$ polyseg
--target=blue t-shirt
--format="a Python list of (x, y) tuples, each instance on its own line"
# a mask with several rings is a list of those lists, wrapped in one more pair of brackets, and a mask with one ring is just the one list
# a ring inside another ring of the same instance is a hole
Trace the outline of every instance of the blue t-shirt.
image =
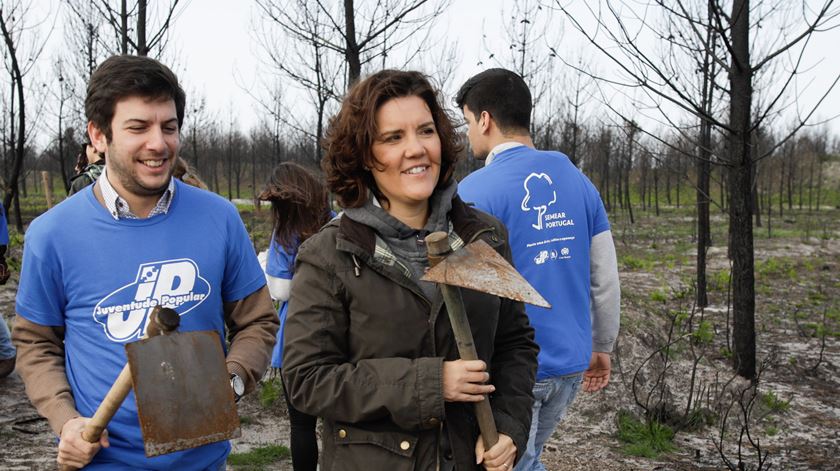
[[(273, 277), (288, 280), (292, 280), (295, 258), (296, 254), (289, 254), (282, 245), (277, 244), (276, 240), (272, 237), (268, 250), (265, 273)], [(278, 312), (280, 326), (278, 331), (274, 348), (272, 353), (271, 364), (272, 368), (282, 368), (282, 362), (283, 334), (287, 312), (288, 300), (282, 301)]]
[(5, 213), (5, 209), (1, 201), (0, 204), (0, 245), (9, 245), (9, 237), (7, 221)]
[[(224, 348), (223, 303), (242, 299), (261, 288), (265, 280), (245, 228), (235, 207), (217, 195), (176, 182), (177, 187), (168, 213), (145, 219), (114, 219), (96, 199), (90, 186), (64, 201), (32, 222), (25, 236), (24, 254), (16, 305), (19, 314), (36, 324), (65, 327), (65, 359), (66, 373), (79, 413), (90, 418), (126, 363), (125, 344), (139, 339), (145, 329), (148, 314), (157, 303), (174, 308), (181, 316), (180, 331), (216, 330)], [(225, 441), (149, 459), (145, 457), (133, 391), (108, 425), (111, 447), (101, 449), (91, 464), (91, 468), (114, 469), (219, 469), (230, 450), (230, 444)]]
[(525, 146), (520, 146), (499, 153), (491, 164), (467, 176), (459, 185), (459, 193), (462, 199), (500, 219), (507, 226), (515, 267), (552, 306), (551, 310), (526, 304), (526, 311), (536, 332), (536, 340), (540, 347), (537, 380), (579, 372), (588, 367), (592, 349), (590, 303), (590, 246), (592, 237), (610, 228), (606, 213), (598, 192), (588, 179), (562, 153), (536, 150)]
[[(284, 247), (276, 242), (273, 233), (268, 250), (265, 273), (273, 277), (291, 281), (293, 274), (297, 248), (300, 244), (296, 239), (294, 244), (295, 248), (294, 253), (289, 254)], [(275, 345), (272, 353), (271, 366), (274, 368), (282, 368), (283, 335), (288, 306), (288, 300), (282, 302), (278, 310), (279, 322), (280, 326), (278, 330)], [(330, 218), (337, 216), (334, 212), (330, 211)]]

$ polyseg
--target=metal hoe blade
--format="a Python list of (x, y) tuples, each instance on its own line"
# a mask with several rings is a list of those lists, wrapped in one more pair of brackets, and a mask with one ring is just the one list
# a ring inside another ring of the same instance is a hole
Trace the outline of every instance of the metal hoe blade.
[(478, 240), (450, 254), (436, 266), (429, 269), (421, 279), (427, 281), (470, 289), (528, 303), (540, 307), (550, 308), (551, 306), (509, 263), (484, 241)]
[(196, 331), (155, 337), (125, 345), (130, 367), (147, 458), (240, 436), (239, 420), (218, 334), (213, 331)]

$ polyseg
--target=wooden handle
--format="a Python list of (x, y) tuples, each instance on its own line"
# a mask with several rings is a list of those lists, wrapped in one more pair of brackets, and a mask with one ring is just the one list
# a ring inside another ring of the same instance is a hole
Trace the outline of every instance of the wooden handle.
[[(458, 287), (440, 284), (441, 290), (450, 320), (460, 357), (465, 360), (477, 360), (478, 358), (460, 290)], [(475, 404), (475, 411), (485, 448), (489, 449), (498, 442), (498, 434), (489, 401), (486, 394), (482, 401)], [(451, 251), (448, 239), (448, 235), (444, 232), (434, 232), (425, 238), (430, 266), (434, 267), (444, 259)]]
[[(90, 420), (85, 425), (82, 431), (82, 438), (89, 443), (95, 443), (99, 441), (103, 432), (127, 396), (132, 386), (132, 382), (129, 364), (126, 363), (117, 378)], [(150, 315), (144, 338), (154, 337), (162, 333), (167, 334), (176, 330), (179, 324), (180, 317), (174, 310), (156, 306)], [(61, 464), (58, 468), (62, 471), (74, 471), (78, 468)]]
[(42, 183), (46, 199), (47, 209), (51, 209), (53, 205), (52, 192), (51, 188), (49, 184), (49, 171), (42, 171), (41, 174), (42, 179)]

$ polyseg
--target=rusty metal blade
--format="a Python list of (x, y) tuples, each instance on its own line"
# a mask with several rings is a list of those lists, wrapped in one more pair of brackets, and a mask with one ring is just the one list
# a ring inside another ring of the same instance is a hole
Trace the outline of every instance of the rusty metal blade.
[(429, 269), (421, 279), (433, 282), (470, 289), (547, 308), (552, 307), (509, 263), (484, 241), (478, 240), (457, 251), (451, 253), (435, 267)]
[(215, 331), (196, 331), (155, 337), (125, 345), (131, 372), (145, 448), (146, 457), (151, 457), (240, 436), (239, 419), (219, 337)]

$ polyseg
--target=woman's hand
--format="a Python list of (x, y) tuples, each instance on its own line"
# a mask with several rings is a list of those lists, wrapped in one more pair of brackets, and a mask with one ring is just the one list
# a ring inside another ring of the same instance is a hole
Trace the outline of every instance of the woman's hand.
[(495, 389), (494, 385), (482, 384), (489, 380), (489, 375), (486, 371), (486, 364), (480, 360), (457, 360), (455, 361), (444, 361), (442, 376), (444, 400), (450, 402), (479, 402), (484, 399), (484, 395), (492, 393)]
[(475, 447), (476, 461), (477, 464), (483, 464), (484, 468), (489, 471), (510, 471), (513, 467), (516, 456), (517, 448), (510, 437), (503, 434), (499, 434), (499, 439), (497, 443), (487, 451), (484, 450), (484, 443), (482, 437), (479, 436)]

